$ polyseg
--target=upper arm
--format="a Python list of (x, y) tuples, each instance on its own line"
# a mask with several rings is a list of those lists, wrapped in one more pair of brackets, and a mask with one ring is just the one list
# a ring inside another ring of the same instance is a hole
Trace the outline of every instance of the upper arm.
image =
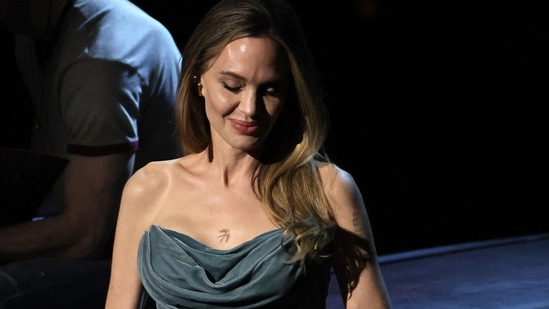
[(65, 170), (64, 194), (66, 205), (64, 212), (65, 220), (79, 236), (75, 250), (87, 250), (104, 246), (112, 234), (120, 201), (123, 186), (133, 172), (138, 140), (137, 129), (137, 120), (139, 116), (139, 97), (140, 85), (127, 67), (119, 63), (90, 59), (74, 63), (64, 72), (59, 93), (59, 109), (67, 137), (67, 148), (70, 160)]
[(328, 199), (340, 228), (347, 230), (361, 237), (369, 237), (371, 233), (370, 228), (369, 221), (362, 195), (352, 175), (345, 171), (334, 165), (330, 165), (325, 168), (323, 175), (323, 181)]
[(326, 194), (334, 213), (339, 228), (334, 241), (334, 250), (332, 256), (333, 267), (347, 308), (360, 308), (365, 306), (369, 308), (390, 308), (389, 299), (379, 266), (375, 249), (375, 245), (369, 220), (364, 201), (359, 188), (351, 174), (334, 165), (327, 165), (321, 172)]
[(154, 197), (151, 193), (155, 191), (155, 179), (151, 177), (142, 169), (132, 176), (124, 188), (120, 210), (116, 227), (115, 240), (113, 248), (111, 275), (106, 304), (106, 308), (113, 308), (117, 309), (130, 308), (135, 309), (138, 303), (141, 293), (143, 289), (141, 283), (138, 271), (137, 257), (140, 240), (145, 230), (149, 228), (154, 216)]
[[(133, 154), (129, 153), (93, 157), (76, 155), (71, 156), (65, 171), (65, 194), (66, 206), (63, 214), (65, 223), (71, 226), (71, 230), (74, 235), (78, 235), (78, 242), (74, 247), (77, 251), (79, 246), (84, 250), (99, 251), (103, 250), (105, 245), (110, 246), (108, 242), (113, 231), (118, 210), (123, 186), (131, 174), (133, 163)], [(91, 252), (87, 254), (95, 255)]]

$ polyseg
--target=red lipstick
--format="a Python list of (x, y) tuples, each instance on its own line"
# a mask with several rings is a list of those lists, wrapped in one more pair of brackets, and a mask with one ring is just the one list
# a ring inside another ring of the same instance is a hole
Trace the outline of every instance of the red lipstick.
[(259, 126), (254, 122), (247, 122), (235, 120), (231, 120), (231, 123), (235, 130), (242, 134), (251, 134), (255, 132), (259, 129)]

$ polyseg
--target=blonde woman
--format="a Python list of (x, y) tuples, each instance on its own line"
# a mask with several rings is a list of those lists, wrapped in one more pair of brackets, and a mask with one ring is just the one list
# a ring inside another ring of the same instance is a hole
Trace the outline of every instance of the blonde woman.
[(184, 62), (178, 95), (177, 116), (184, 156), (175, 160), (151, 163), (136, 173), (125, 186), (117, 227), (110, 285), (106, 308), (137, 308), (143, 290), (154, 299), (159, 308), (325, 308), (330, 278), (330, 267), (334, 268), (346, 308), (390, 308), (390, 302), (378, 264), (371, 229), (361, 194), (351, 175), (330, 162), (322, 150), (328, 123), (318, 76), (297, 15), (288, 3), (280, 0), (221, 0), (209, 11), (196, 28), (183, 52)]

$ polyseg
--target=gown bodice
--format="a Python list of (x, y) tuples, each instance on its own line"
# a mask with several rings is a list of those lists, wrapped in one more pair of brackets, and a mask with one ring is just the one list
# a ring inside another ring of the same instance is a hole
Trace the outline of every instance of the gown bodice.
[(184, 234), (155, 225), (145, 232), (141, 240), (138, 253), (138, 261), (139, 273), (145, 290), (155, 301), (158, 309), (187, 308), (286, 308), (324, 308), (330, 282), (330, 265), (327, 261), (305, 263), (305, 270), (297, 263), (286, 263), (294, 251), (292, 238), (282, 238), (282, 229), (277, 229), (266, 232), (238, 246), (228, 250), (213, 249)]

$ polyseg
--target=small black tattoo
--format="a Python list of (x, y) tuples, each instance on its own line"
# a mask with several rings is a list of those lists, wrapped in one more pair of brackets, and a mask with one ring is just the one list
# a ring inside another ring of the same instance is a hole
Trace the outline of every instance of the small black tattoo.
[(228, 241), (230, 237), (230, 230), (228, 229), (223, 229), (219, 231), (222, 234), (217, 237), (220, 239), (220, 242), (228, 242)]

